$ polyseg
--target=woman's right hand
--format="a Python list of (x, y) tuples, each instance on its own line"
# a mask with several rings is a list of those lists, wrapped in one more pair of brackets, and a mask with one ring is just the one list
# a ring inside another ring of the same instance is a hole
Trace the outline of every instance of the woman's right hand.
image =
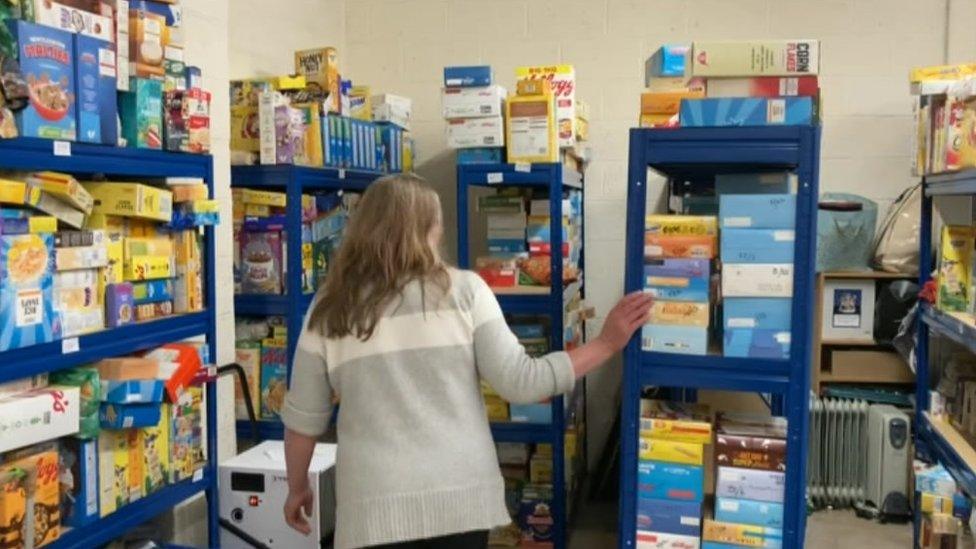
[(654, 300), (650, 295), (641, 291), (637, 291), (623, 297), (610, 311), (606, 317), (598, 339), (602, 340), (614, 353), (619, 351), (625, 347), (635, 331), (645, 323)]
[(296, 491), (290, 490), (284, 505), (284, 513), (286, 522), (290, 527), (307, 536), (311, 533), (311, 528), (306, 517), (310, 517), (313, 511), (313, 494), (310, 487), (307, 484), (303, 489)]

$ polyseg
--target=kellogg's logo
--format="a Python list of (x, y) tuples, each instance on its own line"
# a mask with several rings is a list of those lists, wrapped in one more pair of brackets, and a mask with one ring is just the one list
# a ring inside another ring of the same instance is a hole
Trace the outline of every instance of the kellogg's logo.
[(59, 472), (59, 468), (57, 462), (54, 460), (48, 460), (43, 458), (37, 459), (37, 468), (38, 484), (46, 484), (57, 481)]

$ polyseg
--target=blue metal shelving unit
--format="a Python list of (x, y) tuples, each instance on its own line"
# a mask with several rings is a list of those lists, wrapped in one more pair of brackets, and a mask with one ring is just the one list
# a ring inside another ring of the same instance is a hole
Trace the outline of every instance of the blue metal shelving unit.
[[(930, 402), (929, 394), (932, 372), (930, 361), (930, 341), (933, 335), (952, 341), (976, 355), (976, 324), (942, 312), (930, 305), (922, 306), (918, 324), (916, 350), (915, 441), (916, 453), (927, 461), (941, 463), (955, 479), (959, 487), (971, 497), (976, 497), (976, 462), (972, 457), (974, 448), (955, 432), (954, 428), (946, 422), (931, 418), (927, 413)], [(922, 178), (923, 195), (920, 225), (920, 266), (919, 283), (921, 288), (931, 279), (933, 251), (932, 230), (934, 199), (940, 197), (976, 197), (976, 169), (960, 172), (926, 176)], [(914, 546), (919, 547), (920, 513), (916, 504), (914, 519)]]
[[(547, 190), (550, 202), (550, 216), (551, 250), (562, 250), (562, 191), (573, 190), (582, 192), (583, 180), (581, 173), (565, 169), (559, 163), (537, 163), (533, 164), (469, 164), (457, 166), (458, 265), (465, 270), (472, 266), (469, 232), (469, 198), (471, 187), (518, 187)], [(564, 436), (566, 425), (566, 398), (561, 396), (552, 400), (552, 422), (548, 424), (493, 423), (491, 427), (495, 442), (541, 443), (551, 444), (553, 449), (553, 518), (556, 525), (554, 539), (556, 549), (565, 549), (567, 538), (567, 498), (565, 480)], [(536, 295), (497, 295), (503, 313), (515, 315), (545, 315), (551, 319), (550, 348), (554, 350), (563, 349), (564, 303), (564, 292), (573, 291), (576, 286), (562, 287), (563, 269), (561, 254), (553, 253), (551, 263), (552, 283), (548, 294)], [(578, 389), (568, 400), (575, 405), (577, 398), (585, 398), (585, 380), (579, 380)], [(579, 290), (585, 296), (584, 287), (580, 283)], [(584, 257), (581, 251), (580, 264), (584, 264)]]
[[(314, 295), (300, 292), (302, 271), (301, 260), (301, 195), (308, 192), (321, 191), (365, 191), (369, 184), (385, 174), (377, 172), (336, 168), (318, 168), (287, 165), (232, 166), (232, 187), (284, 190), (287, 196), (287, 249), (288, 292), (283, 295), (235, 295), (235, 314), (260, 316), (275, 315), (287, 317), (289, 369), (304, 317)], [(261, 439), (283, 439), (284, 430), (281, 421), (258, 421), (258, 434)], [(237, 421), (238, 437), (249, 438), (253, 435), (248, 421)]]
[[(208, 226), (205, 231), (206, 308), (204, 312), (181, 315), (127, 326), (40, 345), (0, 352), (0, 383), (40, 373), (61, 370), (197, 336), (206, 336), (212, 358), (216, 356), (215, 289), (215, 251), (214, 230)], [(0, 141), (0, 167), (12, 170), (55, 170), (81, 176), (103, 175), (115, 178), (176, 177), (196, 177), (204, 179), (213, 195), (213, 162), (209, 156), (71, 143), (69, 152), (57, 150), (51, 140), (18, 138)], [(213, 382), (208, 384), (207, 412), (207, 433), (208, 461), (198, 478), (172, 484), (85, 527), (67, 530), (49, 548), (95, 547), (116, 539), (132, 528), (166, 511), (195, 494), (205, 491), (208, 502), (209, 524), (209, 546), (214, 547), (219, 543), (217, 493), (217, 466), (216, 387)]]
[(639, 403), (642, 386), (649, 385), (671, 388), (706, 389), (768, 393), (785, 400), (785, 414), (789, 422), (783, 547), (803, 548), (806, 517), (805, 495), (812, 326), (809, 319), (813, 306), (820, 130), (815, 126), (660, 129), (632, 129), (630, 136), (625, 287), (627, 293), (643, 289), (643, 258), (648, 168), (653, 169), (675, 180), (709, 182), (716, 173), (791, 170), (798, 176), (792, 328), (790, 358), (785, 360), (731, 358), (714, 354), (694, 356), (642, 351), (638, 333), (625, 349), (621, 433), (621, 473), (619, 547), (635, 548), (636, 526)]

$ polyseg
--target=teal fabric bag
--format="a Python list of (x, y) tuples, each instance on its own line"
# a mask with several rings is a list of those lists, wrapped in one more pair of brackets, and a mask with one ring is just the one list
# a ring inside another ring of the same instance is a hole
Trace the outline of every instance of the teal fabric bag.
[(877, 222), (877, 203), (858, 195), (843, 193), (823, 193), (820, 198), (820, 206), (818, 210), (817, 247), (817, 271), (870, 271), (873, 255), (873, 245)]

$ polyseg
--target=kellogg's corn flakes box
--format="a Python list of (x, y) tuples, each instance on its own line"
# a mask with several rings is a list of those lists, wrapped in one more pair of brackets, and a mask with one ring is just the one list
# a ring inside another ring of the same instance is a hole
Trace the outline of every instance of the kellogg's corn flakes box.
[(575, 122), (576, 110), (575, 87), (575, 71), (573, 65), (552, 65), (548, 66), (535, 66), (517, 67), (516, 72), (517, 80), (530, 79), (544, 79), (550, 82), (556, 105), (557, 140), (560, 147), (571, 147), (575, 145)]
[(55, 312), (52, 291), (54, 265), (53, 234), (0, 235), (0, 352), (52, 341), (61, 336), (60, 321)]

